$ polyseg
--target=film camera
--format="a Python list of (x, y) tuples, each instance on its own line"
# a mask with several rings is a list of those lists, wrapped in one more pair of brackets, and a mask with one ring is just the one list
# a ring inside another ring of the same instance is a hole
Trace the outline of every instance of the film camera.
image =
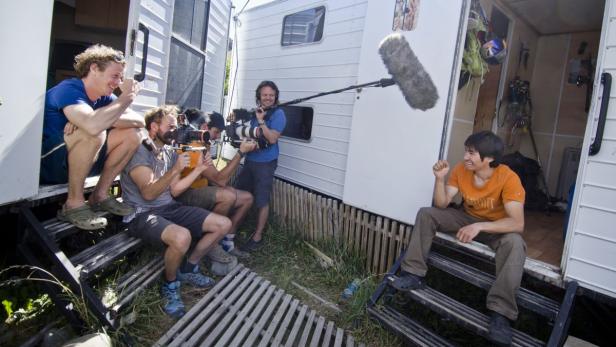
[[(263, 134), (261, 128), (257, 127), (251, 127), (250, 120), (255, 113), (255, 111), (249, 111), (245, 109), (233, 109), (234, 119), (225, 128), (226, 136), (233, 147), (239, 148), (240, 142), (245, 139), (252, 139), (256, 141), (259, 149), (263, 149), (268, 147), (269, 143)], [(266, 113), (265, 119), (267, 120), (270, 113)]]

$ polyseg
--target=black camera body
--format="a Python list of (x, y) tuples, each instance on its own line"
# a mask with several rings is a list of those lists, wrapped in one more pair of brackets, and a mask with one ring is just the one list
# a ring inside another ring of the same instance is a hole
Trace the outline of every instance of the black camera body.
[(247, 138), (252, 139), (256, 141), (259, 149), (264, 149), (270, 146), (263, 133), (259, 127), (251, 127), (250, 120), (255, 113), (244, 109), (234, 109), (233, 113), (235, 116), (235, 120), (225, 127), (225, 132), (232, 146), (236, 148), (239, 148), (241, 141)]
[(196, 129), (191, 125), (179, 125), (174, 134), (174, 140), (176, 145), (183, 145), (192, 143), (197, 142), (203, 143), (204, 145), (209, 144), (210, 139), (210, 135), (208, 131), (200, 130)]

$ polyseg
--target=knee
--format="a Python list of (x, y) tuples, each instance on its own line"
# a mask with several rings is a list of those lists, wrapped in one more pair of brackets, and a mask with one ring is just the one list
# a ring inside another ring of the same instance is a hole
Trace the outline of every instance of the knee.
[(142, 139), (138, 128), (126, 128), (120, 129), (116, 128), (110, 132), (110, 136), (112, 136), (120, 138), (123, 145), (132, 149), (137, 148), (140, 144)]
[(228, 204), (232, 206), (236, 201), (236, 196), (235, 191), (231, 188), (224, 188), (222, 189), (218, 189), (217, 194), (217, 202), (219, 203)]
[(172, 235), (169, 240), (169, 246), (184, 254), (187, 252), (191, 244), (192, 238), (189, 230), (183, 227), (177, 225), (173, 225), (174, 229)]
[(212, 214), (208, 219), (210, 219), (205, 227), (207, 227), (205, 231), (212, 232), (221, 236), (226, 234), (230, 231), (232, 224), (231, 220), (224, 216), (216, 214)]
[(500, 242), (500, 248), (509, 252), (513, 252), (525, 255), (526, 250), (526, 246), (521, 234), (517, 233), (507, 233), (502, 236)]
[(235, 204), (239, 207), (241, 206), (245, 206), (249, 207), (253, 205), (254, 199), (252, 194), (248, 192), (239, 190), (237, 191), (238, 199), (237, 204)]

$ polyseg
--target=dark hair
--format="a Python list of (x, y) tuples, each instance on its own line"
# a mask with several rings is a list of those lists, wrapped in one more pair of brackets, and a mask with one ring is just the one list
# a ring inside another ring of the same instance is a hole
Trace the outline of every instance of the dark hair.
[(256, 89), (256, 104), (261, 106), (260, 101), (260, 92), (262, 88), (267, 86), (268, 87), (272, 88), (275, 92), (275, 100), (274, 104), (277, 105), (279, 102), (279, 90), (275, 83), (271, 81), (265, 80), (260, 83)]
[(207, 123), (208, 124), (208, 128), (212, 128), (214, 127), (219, 129), (220, 130), (224, 130), (225, 126), (225, 122), (224, 118), (220, 113), (216, 112), (211, 112), (209, 115), (209, 119)]
[(481, 131), (471, 135), (465, 140), (464, 145), (475, 150), (480, 153), (479, 154), (482, 161), (486, 156), (494, 159), (489, 165), (493, 168), (498, 166), (503, 155), (504, 149), (504, 143), (499, 137), (490, 131)]
[(191, 108), (184, 110), (183, 114), (184, 114), (188, 123), (198, 129), (205, 123), (206, 123), (206, 118), (204, 113), (200, 110), (196, 108)]

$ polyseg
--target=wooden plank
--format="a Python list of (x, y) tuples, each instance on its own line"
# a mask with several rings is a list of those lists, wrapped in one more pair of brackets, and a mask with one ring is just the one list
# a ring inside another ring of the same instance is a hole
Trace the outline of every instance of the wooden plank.
[[(251, 333), (248, 337), (246, 343), (252, 345), (256, 341), (257, 337), (261, 334), (263, 329), (265, 325), (269, 320), (269, 318), (274, 311), (277, 305), (280, 298), (284, 292), (282, 289), (279, 289), (274, 298), (277, 302), (272, 302), (266, 309), (262, 317), (258, 320)], [(288, 300), (289, 294), (285, 295), (285, 300)], [(278, 292), (281, 294), (279, 296)]]
[(325, 319), (323, 316), (319, 316), (316, 325), (315, 330), (312, 336), (310, 346), (313, 347), (317, 347), (321, 337), (321, 335), (323, 332), (323, 327), (325, 323)]
[(342, 235), (343, 240), (342, 243), (347, 249), (351, 249), (349, 240), (350, 219), (350, 215), (349, 206), (345, 204), (342, 204), (343, 208), (342, 217)]
[(316, 231), (317, 233), (316, 238), (320, 240), (323, 239), (323, 219), (322, 202), (323, 198), (321, 196), (317, 196), (317, 220)]
[(333, 321), (329, 321), (326, 329), (325, 334), (322, 345), (324, 347), (329, 347), (331, 340), (332, 335), (334, 327), (334, 323)]
[(334, 227), (333, 206), (333, 202), (331, 198), (327, 198), (326, 209), (326, 224), (327, 236), (330, 240), (335, 238), (334, 237)]
[[(257, 320), (258, 320), (265, 305), (269, 305), (270, 299), (276, 288), (275, 286), (271, 285), (267, 290), (265, 294), (258, 302), (257, 306), (247, 319), (230, 344), (230, 346), (236, 347), (241, 345), (244, 338), (251, 330)], [(275, 305), (275, 304), (282, 295), (283, 291), (279, 289), (271, 300), (271, 305)]]
[[(234, 320), (226, 331), (216, 344), (216, 346), (227, 346), (229, 341), (233, 336), (244, 320), (247, 320), (248, 314), (258, 301), (259, 300), (267, 301), (273, 292), (275, 288), (274, 286), (270, 286), (270, 281), (265, 280), (260, 283), (260, 287), (254, 294), (248, 302), (237, 314)], [(263, 294), (267, 288), (267, 292), (264, 296)], [(249, 329), (243, 329), (245, 331)]]
[(314, 320), (316, 314), (314, 310), (311, 310), (307, 321), (305, 325), (303, 333), (301, 337), (300, 342), (298, 346), (306, 346), (308, 339), (310, 335), (310, 332), (312, 329), (313, 324)]
[[(215, 340), (226, 330), (228, 325), (240, 309), (249, 298), (254, 296), (253, 292), (255, 291), (263, 279), (258, 276), (255, 278), (247, 278), (241, 285), (237, 287), (234, 293), (242, 294), (237, 300), (237, 294), (225, 300), (221, 306), (204, 324), (201, 328), (208, 330), (206, 327), (211, 322), (218, 320), (217, 315), (222, 314), (224, 315), (217, 325), (208, 333), (206, 339), (199, 344), (209, 346), (213, 345)], [(194, 340), (201, 340), (201, 336), (200, 336)], [(248, 288), (244, 288), (249, 284)]]
[(398, 222), (393, 220), (389, 230), (389, 237), (390, 237), (387, 254), (387, 261), (386, 270), (388, 270), (393, 264), (395, 258), (396, 260), (396, 235), (398, 227)]
[(277, 328), (279, 323), (287, 309), (288, 306), (292, 298), (291, 294), (287, 294), (284, 298), (282, 303), (279, 307), (275, 315), (271, 321), (266, 331), (263, 335), (259, 345), (260, 347), (264, 347), (268, 345), (270, 340)]
[(401, 225), (400, 223), (398, 231), (398, 235), (397, 240), (398, 238), (397, 245), (396, 254), (397, 256), (400, 255), (403, 249), (406, 249), (406, 246), (404, 244), (404, 231), (405, 227), (402, 223)]
[[(186, 344), (190, 346), (201, 345), (200, 341), (206, 334), (210, 335), (210, 328), (228, 311), (230, 306), (235, 302), (241, 293), (243, 293), (256, 276), (256, 273), (250, 272), (246, 278), (238, 285), (234, 286), (233, 290), (229, 296), (225, 298), (224, 296), (218, 296), (219, 301), (220, 302), (213, 301), (208, 308), (213, 308), (215, 303), (218, 308), (212, 313), (205, 313), (199, 316), (206, 316), (207, 320), (201, 324), (196, 332), (189, 339)], [(210, 344), (203, 343), (205, 345), (211, 345), (211, 341)], [(217, 305), (220, 303), (220, 306)]]
[(285, 347), (290, 347), (294, 345), (294, 342), (297, 335), (304, 321), (304, 317), (308, 308), (306, 305), (302, 305), (297, 317), (285, 344)]
[(349, 335), (347, 335), (346, 343), (346, 347), (354, 347), (354, 340), (353, 336)]
[[(197, 316), (201, 313), (201, 309), (207, 304), (209, 304), (210, 300), (217, 296), (221, 290), (224, 291), (231, 290), (232, 286), (227, 286), (228, 283), (234, 284), (239, 282), (248, 271), (242, 264), (239, 264), (200, 300), (194, 305), (192, 309), (188, 312), (155, 343), (155, 346), (167, 346), (171, 339), (175, 338), (176, 334), (180, 334), (180, 337), (186, 337), (198, 323)], [(239, 271), (241, 273), (237, 275)]]
[(355, 250), (358, 254), (362, 254), (361, 246), (362, 226), (361, 227), (363, 216), (363, 211), (361, 210), (357, 210), (355, 220), (354, 240)]
[(294, 299), (291, 303), (291, 305), (285, 317), (280, 326), (277, 330), (276, 336), (272, 342), (272, 346), (278, 346), (280, 345), (288, 327), (294, 316), (297, 311), (297, 308), (299, 304), (299, 299)]
[(343, 217), (342, 210), (342, 205), (341, 203), (339, 207), (339, 203), (336, 199), (335, 201), (334, 199), (332, 208), (333, 214), (333, 219), (334, 223), (333, 227), (334, 239), (335, 240), (337, 245), (341, 245), (342, 243), (342, 215)]
[(334, 343), (334, 347), (341, 347), (344, 335), (344, 331), (340, 328), (337, 328), (336, 333), (336, 335)]
[(382, 227), (380, 228), (381, 232), (381, 242), (380, 259), (379, 263), (378, 274), (384, 274), (388, 268), (386, 263), (387, 259), (387, 255), (388, 245), (390, 241), (390, 234), (389, 230), (390, 224), (390, 220), (385, 217)]
[(367, 241), (365, 247), (365, 252), (367, 259), (366, 270), (369, 272), (374, 273), (372, 266), (374, 253), (373, 252), (374, 240), (376, 228), (375, 230), (375, 224), (376, 216), (370, 214), (369, 222), (366, 225), (367, 237)]
[(349, 245), (350, 243), (352, 251), (357, 251), (357, 243), (356, 245), (357, 239), (355, 233), (356, 227), (357, 209), (356, 211), (355, 207), (351, 207), (350, 210), (349, 234)]
[(372, 244), (373, 250), (372, 249), (373, 254), (372, 259), (373, 259), (372, 268), (373, 273), (379, 274), (379, 262), (381, 257), (380, 253), (381, 249), (381, 243), (383, 235), (382, 234), (382, 229), (383, 217), (377, 216), (375, 227), (373, 231), (374, 236), (374, 240)]

